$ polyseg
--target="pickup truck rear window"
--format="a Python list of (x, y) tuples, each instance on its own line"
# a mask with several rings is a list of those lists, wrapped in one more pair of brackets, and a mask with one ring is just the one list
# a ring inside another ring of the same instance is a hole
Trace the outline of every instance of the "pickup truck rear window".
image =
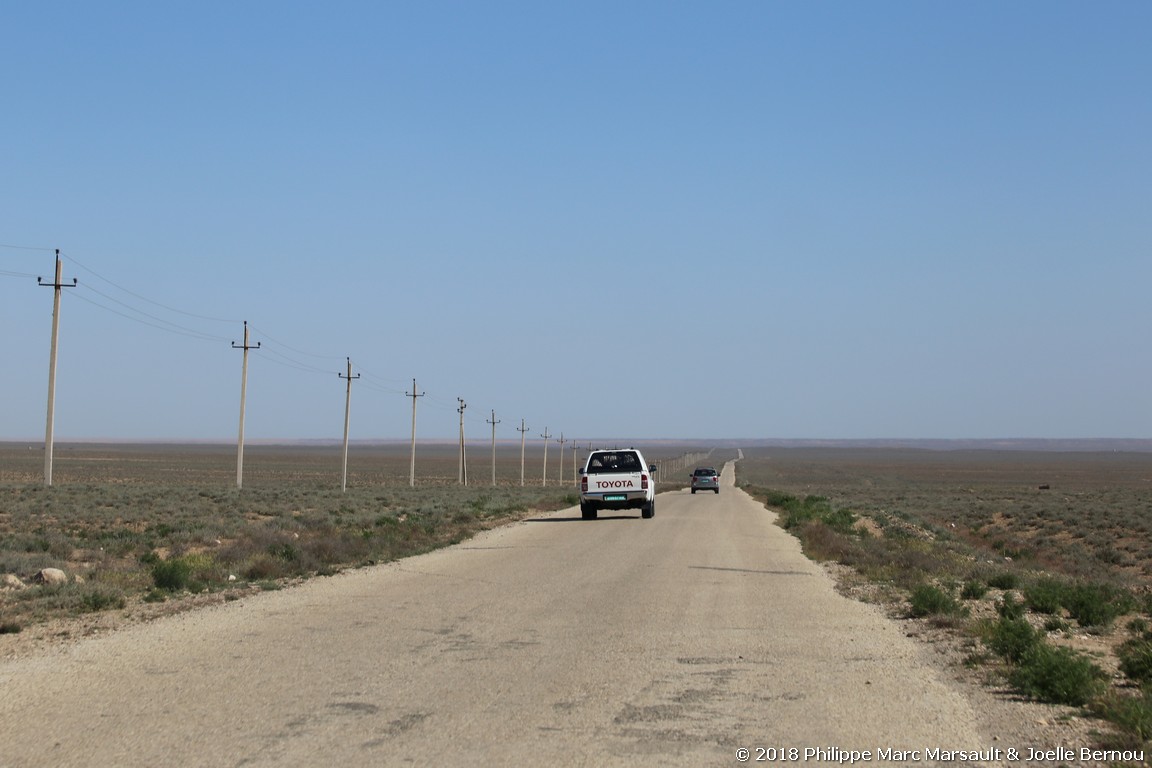
[(618, 452), (616, 453), (602, 453), (594, 454), (588, 462), (587, 473), (592, 474), (615, 472), (640, 472), (643, 468), (637, 454), (633, 452)]

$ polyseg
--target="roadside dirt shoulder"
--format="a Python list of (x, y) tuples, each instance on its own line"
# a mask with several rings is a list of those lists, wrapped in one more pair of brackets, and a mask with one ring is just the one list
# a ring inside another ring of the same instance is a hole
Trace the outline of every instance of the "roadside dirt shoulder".
[[(995, 747), (1016, 749), (1025, 757), (1031, 748), (1038, 752), (1069, 748), (1079, 757), (1081, 748), (1100, 750), (1103, 737), (1112, 732), (1107, 722), (1084, 716), (1075, 708), (1034, 702), (1020, 697), (996, 679), (994, 671), (984, 666), (967, 663), (974, 651), (971, 642), (953, 630), (934, 625), (929, 619), (907, 618), (907, 605), (891, 600), (878, 585), (861, 581), (851, 568), (835, 563), (820, 563), (846, 597), (875, 605), (900, 627), (906, 636), (913, 639), (927, 664), (942, 671), (942, 679), (967, 698), (978, 716), (978, 724), (986, 743)], [(1113, 761), (1082, 761), (1077, 759), (1073, 761), (1077, 766), (1116, 765)]]

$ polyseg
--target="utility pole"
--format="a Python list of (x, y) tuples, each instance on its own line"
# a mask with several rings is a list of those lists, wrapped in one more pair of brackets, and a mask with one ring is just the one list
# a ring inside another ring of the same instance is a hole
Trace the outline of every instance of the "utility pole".
[(565, 439), (562, 431), (560, 438), (556, 441), (560, 443), (561, 451), (561, 455), (559, 465), (559, 485), (563, 486), (564, 451), (564, 446), (567, 441)]
[(459, 448), (459, 464), (458, 483), (467, 486), (467, 475), (465, 446), (464, 425), (464, 412), (467, 406), (464, 400), (458, 397), (459, 406), (457, 410), (460, 415)]
[(547, 457), (548, 441), (552, 436), (548, 434), (548, 429), (546, 426), (544, 433), (540, 435), (544, 440), (543, 478), (542, 486), (546, 487), (547, 481)]
[(525, 486), (525, 433), (530, 430), (525, 426), (525, 421), (522, 417), (521, 427), (516, 429), (521, 433), (521, 451), (520, 474), (520, 485)]
[(243, 469), (244, 437), (246, 396), (246, 386), (248, 362), (248, 350), (261, 348), (259, 342), (254, 346), (249, 345), (249, 328), (245, 319), (244, 326), (243, 342), (241, 346), (232, 341), (232, 348), (243, 349), (242, 377), (239, 424), (237, 462), (237, 487), (242, 489)]
[(492, 425), (492, 486), (496, 486), (496, 442), (495, 440), (496, 424), (501, 423), (500, 420), (495, 420), (495, 414), (493, 408), (491, 418), (492, 419), (486, 422)]
[(60, 304), (63, 287), (74, 287), (78, 284), (75, 278), (70, 286), (62, 283), (62, 264), (60, 256), (60, 249), (55, 249), (55, 278), (53, 283), (45, 283), (41, 277), (37, 278), (39, 285), (54, 287), (54, 295), (48, 390), (45, 447), (44, 486), (51, 486), (53, 481), (54, 423), (55, 385), (57, 364)]
[(412, 398), (412, 420), (411, 443), (410, 476), (410, 486), (414, 487), (414, 474), (416, 441), (416, 410), (417, 398), (426, 395), (423, 392), (417, 393), (416, 381), (413, 377), (413, 385), (411, 393), (406, 393), (407, 396)]
[(350, 400), (352, 380), (360, 378), (360, 374), (352, 375), (352, 370), (350, 358), (346, 358), (347, 362), (347, 374), (342, 374), (338, 373), (338, 376), (347, 380), (346, 395), (346, 404), (344, 424), (343, 452), (342, 459), (342, 492), (346, 491), (349, 436), (350, 410)]
[(573, 482), (577, 484), (579, 471), (578, 448), (577, 442), (573, 439), (572, 443), (573, 457)]

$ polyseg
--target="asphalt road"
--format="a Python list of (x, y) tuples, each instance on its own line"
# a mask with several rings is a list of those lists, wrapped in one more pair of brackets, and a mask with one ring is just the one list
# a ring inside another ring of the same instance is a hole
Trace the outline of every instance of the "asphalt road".
[(659, 496), (654, 520), (629, 512), (584, 522), (574, 508), (503, 527), (452, 548), (87, 639), (55, 654), (0, 663), (0, 766), (495, 766), (544, 765), (735, 766), (742, 747), (754, 763), (778, 750), (964, 749), (984, 749), (969, 702), (923, 662), (913, 642), (873, 607), (842, 598), (763, 507), (734, 488), (728, 465), (721, 494), (677, 492)]

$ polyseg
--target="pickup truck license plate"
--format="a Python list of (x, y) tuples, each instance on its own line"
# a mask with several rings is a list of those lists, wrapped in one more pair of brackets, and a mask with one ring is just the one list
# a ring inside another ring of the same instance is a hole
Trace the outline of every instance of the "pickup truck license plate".
[(603, 497), (605, 501), (625, 501), (627, 497), (623, 494), (607, 494)]

